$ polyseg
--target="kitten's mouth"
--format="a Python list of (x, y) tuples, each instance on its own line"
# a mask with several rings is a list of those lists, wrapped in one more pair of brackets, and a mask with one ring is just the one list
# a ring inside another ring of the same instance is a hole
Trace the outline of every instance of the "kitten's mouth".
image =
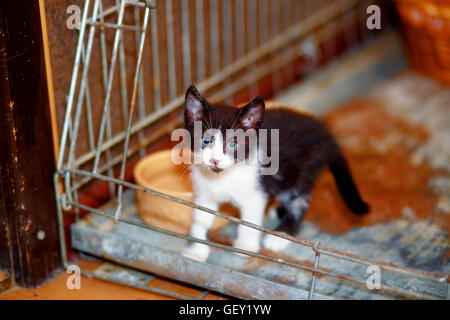
[(224, 170), (220, 168), (215, 166), (209, 166), (210, 170), (216, 173), (218, 173)]

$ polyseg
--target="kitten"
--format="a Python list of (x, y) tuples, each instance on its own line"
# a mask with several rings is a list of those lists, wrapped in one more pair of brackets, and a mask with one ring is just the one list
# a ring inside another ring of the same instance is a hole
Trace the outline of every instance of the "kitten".
[[(191, 148), (196, 159), (191, 171), (195, 203), (214, 210), (218, 209), (221, 203), (230, 202), (240, 209), (241, 219), (258, 225), (262, 225), (266, 205), (269, 197), (274, 197), (279, 203), (277, 214), (281, 221), (276, 230), (295, 236), (299, 229), (303, 214), (308, 207), (308, 197), (315, 178), (320, 169), (328, 165), (333, 174), (339, 190), (348, 207), (355, 213), (359, 215), (366, 213), (370, 208), (360, 197), (346, 162), (333, 138), (322, 123), (311, 116), (288, 109), (279, 108), (265, 110), (264, 100), (258, 97), (242, 108), (236, 108), (222, 104), (209, 104), (199, 93), (195, 87), (191, 86), (187, 90), (185, 100), (185, 128), (191, 135)], [(233, 244), (237, 248), (257, 252), (260, 248), (261, 232), (239, 224), (236, 239)], [(212, 226), (215, 216), (199, 210), (194, 210), (190, 234), (195, 238), (206, 239), (208, 230)], [(185, 255), (201, 261), (207, 260), (210, 250), (209, 246), (193, 242), (184, 252)], [(274, 251), (281, 251), (288, 245), (289, 241), (267, 234), (263, 241), (264, 248)], [(275, 174), (262, 175), (260, 171), (270, 165), (261, 161), (261, 154), (273, 155), (277, 152), (279, 167)], [(243, 141), (230, 136), (230, 129), (242, 129), (244, 133), (255, 130), (258, 144), (251, 144), (247, 138)], [(278, 129), (277, 151), (271, 143), (261, 144), (260, 129), (266, 129), (270, 138), (273, 130)], [(201, 122), (201, 136), (194, 136), (195, 124)], [(245, 156), (239, 158), (238, 151)]]

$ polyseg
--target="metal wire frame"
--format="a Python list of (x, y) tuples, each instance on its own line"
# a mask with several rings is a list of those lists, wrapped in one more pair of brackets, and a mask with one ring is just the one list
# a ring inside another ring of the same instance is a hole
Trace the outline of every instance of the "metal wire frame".
[(163, 295), (172, 297), (176, 299), (183, 300), (202, 300), (210, 291), (206, 290), (201, 294), (197, 297), (192, 297), (161, 289), (150, 287), (144, 284), (139, 284), (133, 283), (131, 286), (129, 282), (122, 280), (114, 279), (104, 275), (103, 276), (99, 275), (94, 272), (90, 272), (81, 270), (81, 274), (82, 274), (88, 277), (113, 282), (122, 285), (129, 286), (150, 292)]
[[(229, 64), (218, 73), (213, 75), (196, 86), (202, 91), (206, 91), (222, 83), (227, 79), (246, 68), (249, 65), (255, 63), (272, 52), (280, 49), (303, 36), (307, 35), (320, 25), (318, 21), (335, 18), (344, 12), (358, 5), (360, 1), (356, 0), (345, 0), (343, 4), (339, 5), (335, 2), (311, 15), (282, 33), (265, 42), (245, 56)], [(162, 108), (148, 115), (144, 118), (134, 123), (131, 128), (130, 135), (133, 135), (137, 133), (168, 114), (183, 105), (184, 101), (184, 97), (180, 96), (171, 101)], [(120, 132), (100, 145), (96, 150), (92, 150), (81, 155), (74, 161), (73, 166), (79, 167), (97, 157), (97, 153), (103, 153), (125, 140), (127, 132)], [(62, 168), (64, 152), (62, 147), (60, 151), (58, 168)], [(71, 105), (68, 104), (64, 126), (68, 122), (66, 118), (70, 116)], [(235, 92), (239, 90), (235, 87), (222, 95), (228, 95), (230, 91)], [(69, 91), (69, 99), (75, 94)], [(65, 126), (61, 140), (65, 142), (64, 138)], [(155, 86), (159, 86), (157, 80)], [(270, 74), (267, 70), (265, 74)], [(156, 74), (155, 78), (160, 78)], [(75, 64), (79, 63), (76, 59)], [(282, 62), (286, 59), (280, 59)]]
[[(361, 285), (366, 285), (365, 280), (358, 279), (348, 276), (325, 270), (319, 268), (319, 261), (320, 255), (326, 255), (332, 257), (367, 266), (376, 265), (385, 270), (435, 282), (437, 286), (447, 282), (447, 295), (448, 293), (448, 275), (444, 276), (425, 271), (397, 265), (359, 256), (338, 250), (322, 246), (319, 242), (314, 243), (263, 227), (241, 219), (233, 217), (215, 210), (210, 209), (160, 192), (127, 182), (102, 175), (94, 174), (95, 178), (107, 181), (133, 189), (145, 192), (155, 196), (170, 200), (214, 215), (259, 231), (282, 238), (297, 244), (309, 247), (314, 251), (315, 255), (314, 267), (249, 251), (185, 235), (155, 227), (127, 218), (119, 217), (118, 222), (126, 223), (172, 236), (183, 239), (238, 253), (263, 259), (276, 263), (296, 268), (313, 272), (311, 286), (309, 292), (310, 299), (313, 297), (317, 274), (321, 274)], [(417, 294), (401, 288), (396, 288), (383, 285), (382, 291), (400, 294), (414, 298), (424, 298), (435, 299), (438, 297), (421, 294)], [(81, 209), (109, 218), (114, 218), (101, 210), (93, 208), (74, 202), (70, 202), (70, 204)], [(69, 169), (71, 173), (79, 175), (92, 175), (92, 172), (74, 169)]]
[[(183, 97), (176, 97), (175, 64), (173, 41), (174, 34), (172, 22), (172, 0), (167, 0), (165, 14), (167, 22), (168, 43), (169, 87), (170, 102), (162, 107), (160, 92), (160, 78), (156, 16), (156, 10), (151, 10), (155, 3), (124, 0), (117, 0), (114, 7), (103, 10), (101, 0), (94, 0), (91, 18), (87, 18), (91, 0), (86, 0), (84, 7), (65, 117), (55, 178), (56, 191), (61, 177), (64, 183), (64, 193), (56, 192), (61, 240), (61, 247), (64, 265), (68, 265), (65, 249), (62, 211), (75, 208), (75, 214), (80, 209), (111, 218), (117, 223), (127, 223), (187, 240), (202, 243), (214, 247), (255, 257), (276, 263), (312, 272), (312, 278), (308, 298), (313, 299), (318, 273), (360, 285), (366, 285), (363, 280), (319, 268), (320, 255), (325, 255), (364, 265), (377, 265), (383, 269), (447, 285), (448, 296), (448, 277), (361, 257), (326, 247), (280, 233), (171, 196), (123, 181), (127, 159), (139, 150), (141, 156), (145, 154), (145, 147), (152, 139), (144, 139), (142, 130), (184, 104)], [(275, 25), (270, 29), (259, 28), (259, 45), (245, 54), (242, 42), (229, 33), (224, 34), (226, 44), (237, 40), (236, 59), (218, 72), (218, 61), (213, 58), (212, 67), (213, 74), (207, 78), (204, 62), (205, 39), (203, 35), (203, 0), (196, 0), (197, 58), (197, 78), (201, 81), (198, 87), (203, 91), (216, 87), (237, 73), (247, 69), (247, 73), (238, 80), (227, 84), (211, 98), (215, 100), (225, 99), (244, 87), (248, 87), (258, 79), (275, 71), (297, 58), (301, 48), (299, 39), (314, 32), (316, 41), (329, 39), (336, 31), (336, 25), (315, 31), (321, 22), (333, 19), (344, 19), (348, 22), (352, 22), (345, 13), (362, 2), (357, 0), (336, 1), (323, 7), (308, 7), (304, 9), (311, 14), (280, 33), (279, 19), (274, 17)], [(123, 187), (142, 191), (185, 205), (310, 248), (316, 254), (313, 267), (179, 234), (140, 223), (121, 216)], [(102, 57), (102, 69), (105, 92), (99, 135), (96, 145), (93, 135), (88, 77), (91, 53), (96, 28), (100, 29), (100, 41)], [(78, 203), (78, 190), (93, 179), (109, 182), (111, 195), (117, 186), (117, 207), (113, 216), (102, 211)], [(144, 90), (143, 78), (141, 70), (145, 37), (149, 18), (150, 19), (153, 54), (153, 65), (155, 93), (153, 113), (145, 115), (143, 94)], [(122, 113), (125, 130), (112, 137), (110, 119), (110, 108), (111, 90), (118, 59), (119, 65)], [(125, 30), (136, 34), (137, 55), (130, 104), (125, 80), (126, 66), (122, 34)], [(83, 102), (88, 115), (88, 130), (90, 151), (76, 158), (75, 153)], [(112, 54), (108, 65), (104, 31), (107, 27), (115, 30)], [(383, 290), (416, 298), (437, 298), (414, 293), (400, 288), (383, 286)], [(123, 25), (125, 6), (135, 6), (134, 15), (137, 26)], [(190, 55), (183, 60), (184, 77), (183, 84), (190, 83)], [(183, 52), (189, 53), (189, 28), (185, 28), (183, 35)], [(123, 142), (123, 153), (111, 159), (110, 149)], [(247, 67), (272, 54), (268, 63), (262, 64), (249, 72)], [(141, 143), (129, 149), (130, 137), (137, 134)], [(104, 17), (117, 13), (117, 23), (105, 23)], [(90, 161), (94, 161), (92, 171), (81, 170), (77, 168)], [(274, 56), (273, 53), (297, 41), (299, 45), (283, 50), (281, 56)], [(139, 120), (133, 124), (133, 113), (138, 99)], [(189, 15), (183, 12), (182, 21), (184, 26), (189, 25)], [(119, 178), (113, 176), (113, 168), (120, 164)], [(217, 54), (217, 42), (211, 41), (211, 50)], [(106, 164), (100, 167), (100, 157), (105, 152)], [(217, 2), (211, 0), (213, 11), (217, 11)], [(144, 8), (144, 15), (141, 22), (139, 8)], [(83, 177), (78, 182), (71, 181), (74, 176)], [(228, 17), (224, 15), (224, 23), (232, 24)], [(218, 36), (216, 28), (211, 27), (213, 36)], [(187, 0), (182, 0), (182, 7), (187, 8)], [(83, 43), (88, 28), (87, 45)], [(75, 105), (76, 92), (78, 92), (78, 99)], [(105, 130), (107, 140), (104, 141)], [(73, 108), (75, 113), (72, 120)]]

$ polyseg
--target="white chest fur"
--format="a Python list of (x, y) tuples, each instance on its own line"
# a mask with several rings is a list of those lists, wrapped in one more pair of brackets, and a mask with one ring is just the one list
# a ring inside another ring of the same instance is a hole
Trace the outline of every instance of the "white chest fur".
[(206, 197), (215, 202), (221, 203), (226, 202), (230, 202), (240, 208), (243, 202), (249, 202), (254, 198), (261, 202), (261, 193), (263, 192), (260, 187), (259, 166), (255, 164), (240, 164), (229, 168), (219, 173), (210, 172), (208, 169), (194, 168), (191, 175), (193, 183), (194, 191), (196, 197)]
[[(194, 202), (214, 210), (218, 210), (220, 204), (226, 202), (230, 202), (240, 210), (240, 218), (245, 221), (253, 223), (261, 226), (267, 201), (267, 196), (260, 184), (260, 170), (258, 162), (256, 160), (231, 166), (219, 173), (215, 173), (204, 167), (194, 167), (191, 173), (194, 191)], [(261, 234), (262, 233), (257, 230), (239, 224), (237, 231), (237, 236), (234, 241), (233, 245), (238, 248), (254, 252), (259, 251)], [(191, 236), (202, 239), (206, 239), (207, 231), (211, 226), (215, 217), (198, 210), (194, 210), (193, 221), (191, 228)], [(203, 261), (207, 258), (210, 250), (208, 246), (195, 243), (185, 250), (185, 255)]]

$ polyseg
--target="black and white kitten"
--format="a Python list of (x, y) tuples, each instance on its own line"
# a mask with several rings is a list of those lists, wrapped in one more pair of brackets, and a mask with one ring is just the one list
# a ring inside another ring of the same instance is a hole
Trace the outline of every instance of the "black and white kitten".
[[(278, 200), (279, 206), (276, 210), (281, 221), (276, 230), (295, 236), (299, 229), (303, 214), (308, 207), (308, 197), (315, 178), (320, 169), (328, 165), (333, 174), (339, 190), (346, 203), (353, 212), (360, 215), (366, 213), (369, 209), (368, 205), (361, 199), (346, 162), (333, 138), (323, 124), (312, 116), (284, 108), (265, 109), (264, 99), (258, 97), (242, 108), (237, 108), (222, 104), (209, 104), (199, 93), (195, 87), (191, 85), (186, 92), (185, 105), (185, 129), (190, 133), (192, 150), (197, 159), (191, 169), (195, 203), (214, 210), (218, 209), (221, 203), (230, 202), (240, 209), (241, 219), (262, 226), (267, 200), (271, 196)], [(242, 129), (243, 131), (265, 129), (269, 132), (274, 129), (278, 129), (278, 139), (277, 143), (279, 167), (275, 174), (261, 175), (261, 168), (270, 165), (261, 163), (261, 153), (270, 155), (274, 148), (272, 143), (252, 145), (240, 142), (234, 138), (229, 139), (229, 129)], [(254, 252), (260, 249), (261, 235), (260, 231), (239, 225), (233, 246)], [(194, 237), (206, 240), (208, 229), (212, 226), (215, 216), (199, 210), (194, 210), (190, 234)], [(203, 261), (207, 259), (210, 249), (207, 245), (192, 242), (183, 253), (188, 256)], [(289, 242), (278, 237), (267, 235), (263, 240), (264, 248), (274, 251), (283, 250)], [(195, 137), (194, 132), (194, 123), (201, 120), (202, 135)], [(240, 159), (236, 155), (238, 150), (244, 150), (245, 159)], [(212, 134), (205, 134), (215, 128)]]

